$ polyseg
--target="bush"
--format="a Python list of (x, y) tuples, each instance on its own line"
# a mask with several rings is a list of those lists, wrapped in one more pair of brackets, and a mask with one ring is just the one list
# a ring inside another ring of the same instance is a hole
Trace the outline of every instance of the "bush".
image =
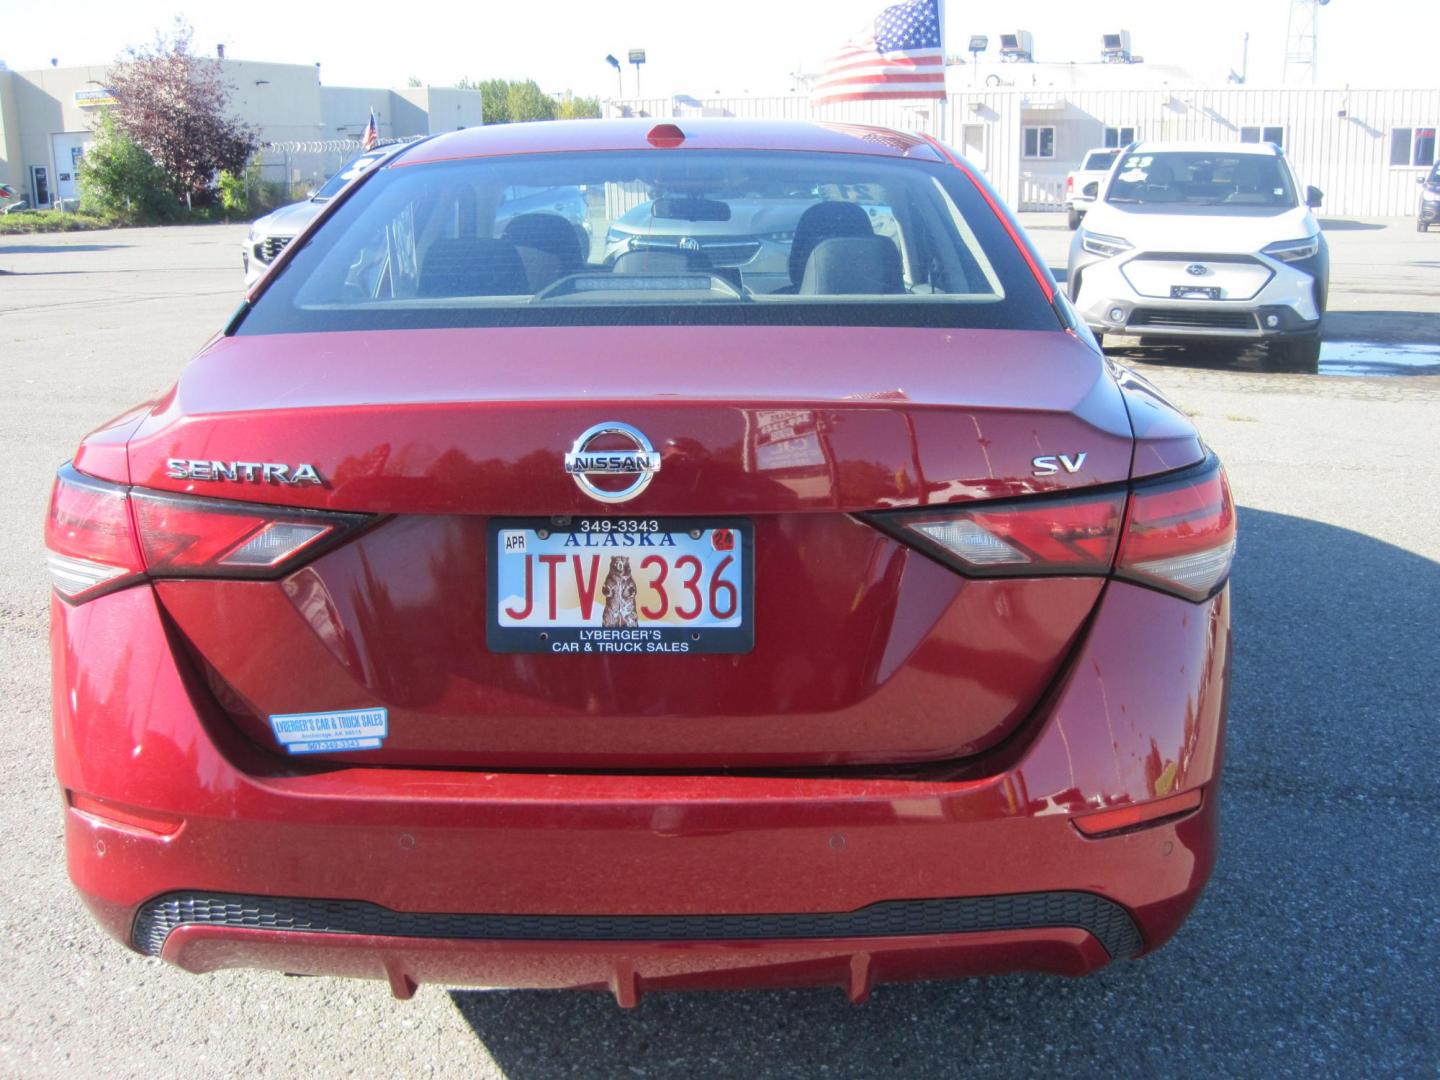
[(230, 170), (222, 170), (218, 177), (218, 187), (220, 203), (226, 213), (241, 216), (248, 214), (250, 209), (250, 202), (247, 184), (247, 178), (244, 173), (238, 174)]
[(81, 211), (105, 217), (122, 216), (131, 220), (148, 221), (171, 221), (177, 216), (179, 205), (177, 195), (167, 174), (141, 146), (119, 131), (110, 115), (102, 115), (96, 126), (96, 140), (80, 162)]
[(0, 235), (11, 235), (81, 231), (110, 228), (125, 224), (124, 220), (112, 214), (97, 215), (80, 212), (65, 212), (45, 210), (16, 212), (0, 216)]

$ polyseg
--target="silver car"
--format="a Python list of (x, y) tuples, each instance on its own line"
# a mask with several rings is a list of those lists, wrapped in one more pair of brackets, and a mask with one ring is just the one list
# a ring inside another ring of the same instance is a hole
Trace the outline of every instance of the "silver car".
[(629, 252), (677, 252), (691, 256), (757, 293), (782, 290), (792, 285), (792, 263), (801, 265), (815, 241), (797, 243), (797, 230), (808, 211), (824, 202), (844, 202), (863, 212), (856, 227), (865, 232), (894, 238), (895, 224), (891, 207), (865, 200), (866, 191), (817, 190), (760, 192), (721, 201), (699, 198), (680, 199), (663, 197), (640, 203), (612, 222), (606, 235), (604, 259), (610, 265)]
[(383, 160), (404, 144), (393, 144), (360, 154), (351, 160), (309, 198), (280, 208), (254, 221), (241, 250), (247, 289), (262, 277), (282, 249), (320, 214), (326, 204), (350, 182), (378, 162)]

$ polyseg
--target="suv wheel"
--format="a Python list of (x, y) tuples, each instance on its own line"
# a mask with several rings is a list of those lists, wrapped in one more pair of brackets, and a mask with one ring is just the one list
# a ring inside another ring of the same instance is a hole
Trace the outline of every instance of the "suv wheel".
[(1083, 214), (1070, 207), (1067, 213), (1068, 226), (1071, 231), (1078, 229), (1083, 219)]

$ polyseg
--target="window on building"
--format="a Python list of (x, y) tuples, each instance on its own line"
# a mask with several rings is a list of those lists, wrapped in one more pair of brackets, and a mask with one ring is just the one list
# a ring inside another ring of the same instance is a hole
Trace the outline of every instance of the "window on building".
[(1285, 145), (1283, 126), (1241, 126), (1241, 143), (1271, 143), (1283, 149)]
[(1390, 155), (1390, 166), (1428, 167), (1436, 161), (1436, 129), (1433, 127), (1391, 128)]
[(1104, 148), (1124, 148), (1136, 140), (1136, 128), (1132, 126), (1108, 127), (1104, 128)]
[(1032, 158), (1054, 159), (1055, 155), (1055, 128), (1051, 126), (1028, 126), (1023, 129), (1024, 145), (1024, 158)]

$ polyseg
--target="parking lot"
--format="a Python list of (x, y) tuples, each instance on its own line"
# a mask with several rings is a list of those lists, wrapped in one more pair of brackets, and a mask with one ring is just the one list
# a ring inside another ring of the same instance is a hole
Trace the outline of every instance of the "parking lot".
[[(240, 972), (193, 977), (128, 952), (94, 926), (65, 881), (60, 805), (51, 770), (43, 521), (51, 475), (86, 431), (136, 402), (163, 392), (186, 357), (223, 323), (240, 298), (240, 226), (203, 226), (0, 239), (0, 446), (10, 464), (0, 475), (0, 686), (9, 708), (0, 736), (0, 908), (10, 966), (0, 998), (0, 1075), (337, 1075), (616, 1076), (1153, 1075), (1435, 1075), (1440, 1065), (1440, 808), (1435, 771), (1440, 662), (1440, 236), (1416, 234), (1410, 221), (1328, 222), (1334, 271), (1321, 375), (1265, 374), (1256, 360), (1130, 348), (1122, 354), (1188, 410), (1226, 462), (1241, 511), (1234, 611), (1236, 638), (1220, 865), (1197, 912), (1165, 950), (1081, 981), (1025, 976), (881, 988), (860, 1008), (833, 991), (653, 996), (628, 1013), (603, 994), (453, 992), (427, 985), (409, 1002), (392, 1001), (387, 985)], [(1025, 217), (1050, 265), (1062, 267), (1070, 235), (1059, 215)]]

